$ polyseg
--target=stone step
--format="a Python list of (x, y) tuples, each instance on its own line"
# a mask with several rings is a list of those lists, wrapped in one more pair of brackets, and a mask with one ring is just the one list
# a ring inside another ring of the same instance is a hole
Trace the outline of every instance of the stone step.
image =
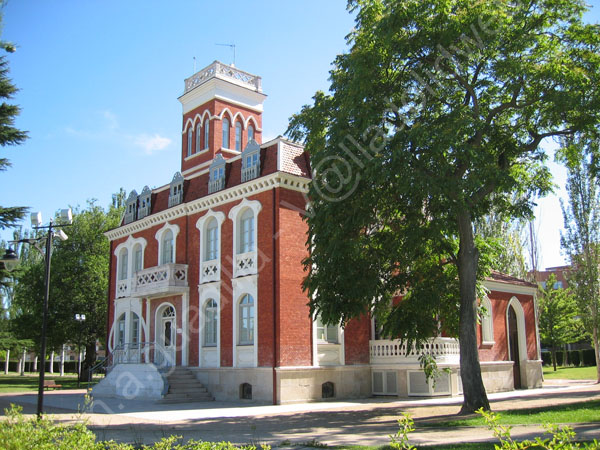
[(162, 400), (163, 403), (168, 403), (197, 402), (214, 401), (214, 399), (208, 392), (203, 395), (176, 394), (168, 393)]
[(169, 394), (174, 393), (172, 394), (181, 393), (191, 394), (200, 393), (198, 394), (208, 393), (208, 391), (205, 387), (201, 386), (174, 386), (170, 385), (169, 388), (168, 392)]

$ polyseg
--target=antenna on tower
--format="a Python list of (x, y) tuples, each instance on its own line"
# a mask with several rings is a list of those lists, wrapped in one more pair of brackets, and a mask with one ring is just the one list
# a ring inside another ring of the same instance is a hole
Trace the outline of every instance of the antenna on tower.
[(217, 43), (214, 45), (221, 46), (226, 46), (232, 48), (233, 52), (233, 64), (231, 65), (235, 66), (236, 54), (236, 45), (234, 44), (221, 44)]

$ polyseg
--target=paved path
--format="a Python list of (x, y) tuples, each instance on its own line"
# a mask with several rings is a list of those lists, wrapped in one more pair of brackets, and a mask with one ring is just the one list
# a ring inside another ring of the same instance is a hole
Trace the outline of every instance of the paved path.
[[(96, 399), (86, 413), (75, 414), (84, 408), (84, 390), (47, 392), (44, 398), (45, 411), (52, 414), (57, 421), (66, 422), (86, 420), (99, 439), (136, 443), (151, 443), (165, 436), (177, 434), (189, 439), (212, 441), (226, 440), (236, 443), (267, 443), (281, 448), (315, 442), (331, 445), (349, 444), (380, 445), (389, 443), (389, 435), (396, 432), (398, 415), (409, 412), (416, 421), (418, 430), (409, 435), (413, 444), (428, 444), (494, 441), (492, 433), (484, 427), (436, 428), (419, 428), (419, 423), (450, 419), (458, 413), (462, 399), (458, 397), (416, 400), (377, 398), (356, 401), (308, 403), (288, 405), (263, 405), (219, 402), (180, 404), (164, 404), (131, 400)], [(546, 385), (540, 389), (516, 391), (489, 395), (492, 409), (500, 412), (507, 409), (526, 408), (596, 399), (600, 399), (600, 386), (591, 382), (564, 381)], [(35, 393), (21, 394), (0, 394), (0, 408), (5, 409), (11, 402), (22, 405), (26, 414), (35, 414), (37, 397)], [(573, 425), (579, 439), (600, 439), (600, 424), (579, 424)], [(543, 433), (542, 427), (515, 426), (512, 433), (513, 437), (533, 439)]]

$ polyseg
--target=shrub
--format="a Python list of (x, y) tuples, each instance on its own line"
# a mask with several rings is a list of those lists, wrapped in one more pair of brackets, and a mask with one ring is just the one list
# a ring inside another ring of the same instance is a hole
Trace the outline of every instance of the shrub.
[(583, 350), (583, 365), (586, 366), (595, 366), (596, 364), (594, 349), (585, 349), (587, 350)]
[[(46, 418), (38, 420), (36, 418), (28, 419), (22, 415), (22, 407), (11, 405), (10, 409), (5, 409), (6, 420), (0, 422), (0, 435), (1, 449), (7, 450), (136, 450), (132, 445), (110, 441), (97, 441), (94, 433), (87, 429), (85, 423), (80, 423), (73, 425), (59, 425)], [(183, 444), (181, 436), (171, 436), (161, 440), (150, 446), (143, 445), (141, 449), (147, 450), (257, 450), (257, 446), (251, 445), (238, 447), (228, 442), (220, 442), (216, 443), (191, 440)], [(261, 450), (270, 450), (270, 446), (263, 445)]]

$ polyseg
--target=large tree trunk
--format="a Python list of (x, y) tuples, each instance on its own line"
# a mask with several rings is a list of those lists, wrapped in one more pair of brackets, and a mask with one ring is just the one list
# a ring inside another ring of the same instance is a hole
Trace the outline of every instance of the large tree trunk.
[(471, 218), (469, 213), (465, 211), (458, 215), (460, 245), (458, 257), (458, 268), (460, 292), (459, 331), (460, 359), (460, 372), (462, 380), (464, 399), (460, 414), (469, 414), (481, 408), (486, 410), (490, 409), (489, 403), (482, 378), (477, 345), (477, 309), (476, 280), (479, 252), (475, 245)]
[(90, 376), (89, 370), (94, 366), (96, 358), (96, 348), (95, 343), (91, 344), (86, 344), (85, 351), (85, 357), (82, 362), (80, 381), (85, 382), (91, 381)]
[(557, 363), (556, 358), (557, 360), (556, 350), (556, 346), (553, 342), (552, 347), (552, 357), (553, 367), (553, 371), (557, 372)]
[(599, 332), (598, 327), (594, 326), (593, 331), (593, 343), (595, 354), (596, 365), (597, 371), (597, 383), (600, 383), (600, 355), (599, 336)]

